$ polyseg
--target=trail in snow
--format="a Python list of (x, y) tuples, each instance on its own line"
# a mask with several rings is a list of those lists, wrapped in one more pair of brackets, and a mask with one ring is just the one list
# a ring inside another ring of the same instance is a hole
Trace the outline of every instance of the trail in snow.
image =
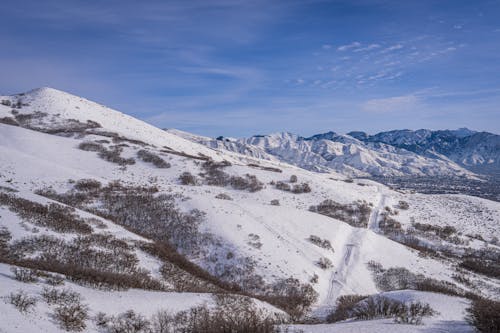
[[(329, 283), (329, 287), (326, 298), (324, 300), (316, 309), (312, 311), (312, 317), (319, 318), (324, 318), (332, 311), (335, 306), (336, 301), (343, 289), (347, 287), (346, 282), (351, 269), (358, 260), (359, 253), (359, 249), (362, 245), (367, 230), (359, 228), (352, 228), (352, 231), (348, 237), (346, 245), (343, 249), (342, 259), (336, 269), (332, 274)], [(376, 232), (378, 231), (378, 224), (379, 216), (385, 204), (386, 196), (384, 193), (380, 193), (378, 203), (372, 210), (368, 222), (367, 229)], [(376, 188), (379, 193), (381, 188)]]

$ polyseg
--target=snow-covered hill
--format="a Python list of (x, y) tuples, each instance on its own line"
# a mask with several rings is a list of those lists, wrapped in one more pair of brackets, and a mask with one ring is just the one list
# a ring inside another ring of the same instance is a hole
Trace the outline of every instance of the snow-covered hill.
[[(500, 250), (497, 245), (500, 203), (465, 196), (400, 193), (370, 180), (352, 180), (337, 172), (317, 173), (288, 164), (269, 152), (277, 145), (284, 156), (292, 158), (311, 150), (305, 163), (347, 150), (346, 162), (357, 166), (388, 165), (395, 148), (374, 144), (381, 151), (375, 155), (353, 137), (335, 136), (335, 141), (323, 139), (304, 139), (287, 134), (230, 142), (217, 140), (217, 146), (211, 146), (211, 140), (178, 131), (168, 133), (138, 120), (79, 97), (49, 88), (44, 88), (18, 95), (1, 97), (0, 114), (0, 260), (0, 298), (0, 332), (57, 332), (63, 329), (56, 315), (65, 304), (53, 303), (44, 288), (77, 292), (89, 308), (85, 332), (107, 332), (107, 325), (116, 325), (130, 316), (122, 313), (129, 309), (149, 318), (159, 310), (175, 313), (201, 305), (231, 313), (246, 313), (241, 307), (258, 309), (262, 315), (281, 319), (323, 319), (334, 309), (338, 296), (350, 294), (372, 295), (395, 289), (445, 290), (456, 295), (448, 301), (461, 310), (468, 305), (467, 291), (498, 299), (500, 293), (500, 281), (464, 261), (464, 255), (492, 266)], [(454, 321), (455, 326), (470, 330), (462, 315), (443, 313), (421, 327), (421, 331), (432, 328), (439, 321)], [(27, 313), (20, 313), (11, 303), (19, 289), (37, 302)], [(408, 152), (403, 160), (418, 171), (428, 161)], [(433, 305), (439, 296), (419, 296), (413, 291), (401, 290), (397, 297), (420, 297)], [(100, 326), (99, 311), (115, 318)], [(361, 170), (347, 164), (346, 169), (355, 174)], [(32, 275), (31, 283), (17, 281)]]

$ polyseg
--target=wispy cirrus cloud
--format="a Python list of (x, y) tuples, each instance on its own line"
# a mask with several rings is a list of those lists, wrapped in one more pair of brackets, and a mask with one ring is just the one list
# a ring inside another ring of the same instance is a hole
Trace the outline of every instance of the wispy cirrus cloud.
[(342, 52), (345, 51), (361, 46), (361, 43), (356, 41), (349, 44), (343, 45), (342, 45), (337, 48), (337, 50)]
[(417, 109), (421, 100), (416, 95), (410, 94), (411, 95), (396, 96), (392, 97), (375, 99), (371, 99), (363, 103), (361, 106), (362, 111), (372, 113), (387, 113), (404, 112), (413, 111)]

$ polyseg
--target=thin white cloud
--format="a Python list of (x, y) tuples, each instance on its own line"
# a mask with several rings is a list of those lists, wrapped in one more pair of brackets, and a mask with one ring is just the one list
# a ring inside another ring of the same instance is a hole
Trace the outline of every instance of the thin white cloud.
[(351, 44), (342, 45), (337, 48), (338, 51), (346, 51), (350, 49), (360, 47), (361, 45), (361, 43), (354, 41), (356, 42), (349, 43)]
[(333, 46), (329, 44), (326, 44), (322, 45), (322, 48), (325, 49), (331, 49), (332, 47)]
[(361, 105), (361, 109), (365, 112), (374, 113), (387, 113), (404, 112), (408, 112), (414, 110), (418, 107), (419, 102), (419, 98), (412, 94), (408, 95), (398, 96), (393, 97), (376, 99), (372, 99), (365, 102)]
[(404, 48), (405, 47), (401, 44), (396, 44), (394, 45), (393, 45), (382, 50), (381, 53), (386, 53), (390, 52)]
[(358, 48), (352, 51), (355, 52), (362, 52), (369, 51), (380, 48), (381, 46), (379, 44), (373, 43), (375, 44), (371, 44), (365, 47)]

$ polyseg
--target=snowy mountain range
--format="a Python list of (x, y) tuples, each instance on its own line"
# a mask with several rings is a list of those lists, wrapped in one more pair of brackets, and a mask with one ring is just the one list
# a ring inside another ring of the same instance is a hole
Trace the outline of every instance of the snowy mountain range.
[[(500, 136), (488, 133), (475, 133), (468, 136), (449, 134), (446, 141), (434, 133), (428, 141), (419, 140), (421, 131), (395, 131), (369, 136), (362, 132), (352, 132), (348, 134), (339, 134), (331, 132), (305, 137), (285, 132), (266, 135), (259, 135), (248, 138), (238, 139), (220, 137), (215, 139), (194, 135), (176, 130), (166, 130), (172, 133), (212, 148), (235, 152), (258, 158), (289, 163), (311, 171), (324, 172), (334, 171), (351, 176), (400, 176), (423, 176), (474, 177), (474, 172), (482, 173), (484, 172), (493, 173), (499, 170), (498, 165), (500, 150), (498, 143)], [(455, 131), (443, 131), (448, 134)], [(400, 136), (395, 134), (401, 132)], [(406, 136), (407, 140), (401, 138)]]
[[(474, 328), (465, 320), (466, 310), (478, 295), (496, 300), (500, 297), (498, 229), (500, 222), (500, 203), (466, 195), (430, 195), (398, 191), (371, 180), (349, 178), (358, 175), (380, 174), (475, 175), (451, 159), (432, 157), (357, 135), (327, 134), (306, 138), (286, 133), (240, 139), (211, 139), (175, 130), (166, 131), (86, 99), (51, 88), (40, 88), (26, 93), (0, 97), (0, 298), (0, 332), (166, 332), (158, 329), (168, 324), (172, 332), (191, 332), (186, 324), (248, 323), (248, 318), (263, 320), (290, 332), (433, 332), (437, 331), (474, 332)], [(419, 317), (423, 325), (408, 325), (397, 315), (356, 320), (369, 302), (390, 302), (400, 310), (427, 303), (432, 310)], [(347, 311), (337, 311), (345, 295), (357, 295)]]

